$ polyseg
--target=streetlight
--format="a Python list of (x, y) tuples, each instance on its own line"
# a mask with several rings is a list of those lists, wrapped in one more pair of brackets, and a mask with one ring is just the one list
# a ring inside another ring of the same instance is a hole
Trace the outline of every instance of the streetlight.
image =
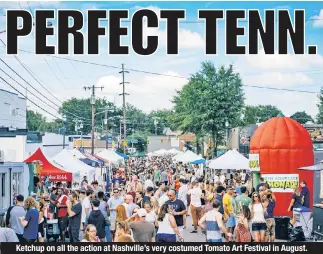
[(226, 132), (226, 146), (228, 150), (229, 140), (229, 122), (227, 121), (225, 122)]
[[(49, 22), (47, 22), (47, 27), (49, 27), (53, 26), (52, 22), (47, 21)], [(7, 32), (7, 30), (2, 30), (1, 32), (0, 30), (0, 34)], [(21, 24), (19, 27), (18, 25), (18, 28), (22, 28)], [(32, 25), (34, 26), (36, 24), (33, 23)]]

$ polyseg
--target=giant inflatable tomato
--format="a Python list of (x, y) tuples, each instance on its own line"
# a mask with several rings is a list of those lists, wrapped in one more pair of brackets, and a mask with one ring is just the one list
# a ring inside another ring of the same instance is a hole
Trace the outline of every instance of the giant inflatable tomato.
[[(259, 154), (260, 166), (261, 175), (273, 175), (275, 179), (279, 179), (277, 176), (282, 178), (291, 176), (294, 174), (299, 174), (299, 180), (305, 180), (311, 193), (311, 206), (312, 208), (313, 182), (313, 173), (309, 171), (302, 171), (297, 169), (301, 167), (314, 165), (314, 160), (313, 145), (309, 134), (303, 126), (291, 118), (285, 117), (275, 117), (265, 122), (257, 129), (252, 137), (250, 144), (250, 154)], [(277, 191), (274, 192), (277, 199), (275, 211), (275, 216), (279, 216), (292, 215), (287, 211), (293, 193), (291, 191), (287, 192), (284, 189), (284, 184), (287, 184), (287, 188), (291, 188), (290, 183), (278, 182), (270, 183), (277, 186)]]

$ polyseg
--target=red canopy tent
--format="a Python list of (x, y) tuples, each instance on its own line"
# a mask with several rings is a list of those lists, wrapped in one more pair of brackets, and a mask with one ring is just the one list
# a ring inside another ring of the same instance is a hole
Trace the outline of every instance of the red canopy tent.
[(42, 167), (41, 176), (49, 176), (50, 181), (62, 181), (71, 182), (72, 180), (72, 174), (71, 172), (67, 172), (62, 169), (57, 167), (53, 163), (48, 160), (42, 151), (40, 147), (35, 151), (36, 152), (24, 161), (24, 162), (29, 163), (36, 162), (34, 161), (39, 161), (42, 163)]

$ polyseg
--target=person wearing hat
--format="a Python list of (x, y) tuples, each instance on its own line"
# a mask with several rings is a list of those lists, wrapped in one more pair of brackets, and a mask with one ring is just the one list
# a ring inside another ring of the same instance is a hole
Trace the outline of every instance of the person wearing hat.
[(133, 235), (134, 238), (136, 242), (155, 242), (155, 226), (151, 223), (147, 221), (146, 220), (147, 213), (145, 209), (141, 208), (140, 208), (134, 216), (136, 216), (136, 221), (135, 221), (130, 224), (130, 228), (132, 229)]
[(228, 232), (233, 233), (234, 231), (235, 223), (235, 219), (233, 209), (233, 204), (232, 200), (233, 190), (232, 186), (227, 186), (226, 189), (226, 193), (223, 197), (223, 201), (224, 215), (227, 219), (226, 227), (228, 230)]

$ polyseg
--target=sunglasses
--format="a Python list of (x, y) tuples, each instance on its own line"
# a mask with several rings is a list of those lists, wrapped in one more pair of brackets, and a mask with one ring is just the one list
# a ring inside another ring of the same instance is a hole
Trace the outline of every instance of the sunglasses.
[(119, 191), (114, 191), (114, 193), (119, 193)]
[(255, 196), (252, 197), (257, 198), (259, 197), (255, 195)]

